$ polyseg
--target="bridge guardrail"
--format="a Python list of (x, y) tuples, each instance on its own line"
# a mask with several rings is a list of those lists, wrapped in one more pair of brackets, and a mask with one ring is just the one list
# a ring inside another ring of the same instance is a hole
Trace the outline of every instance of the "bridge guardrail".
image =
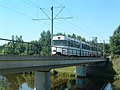
[(41, 45), (39, 44), (34, 43), (30, 42), (26, 42), (13, 40), (0, 38), (0, 41), (4, 41), (8, 42), (0, 46), (0, 55), (6, 55), (10, 54), (15, 55), (36, 55), (34, 54), (39, 55), (40, 55), (41, 47)]

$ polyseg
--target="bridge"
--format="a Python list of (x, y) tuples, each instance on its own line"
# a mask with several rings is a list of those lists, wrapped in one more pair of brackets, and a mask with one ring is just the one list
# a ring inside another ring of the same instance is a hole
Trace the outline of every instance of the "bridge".
[[(45, 56), (41, 55), (39, 50), (41, 50), (41, 45), (39, 48), (39, 45), (34, 43), (24, 42), (20, 41), (16, 41), (7, 39), (0, 39), (0, 40), (9, 41), (7, 42), (12, 43), (12, 45), (11, 47), (7, 47), (3, 46), (2, 49), (0, 57), (0, 74), (5, 75), (3, 74), (12, 73), (18, 73), (22, 72), (35, 71), (35, 84), (36, 90), (50, 90), (50, 70), (56, 68), (66, 67), (71, 66), (77, 66), (76, 70), (76, 74), (79, 76), (86, 76), (86, 66), (87, 64), (96, 63), (105, 62), (106, 60), (105, 58), (89, 57), (82, 57), (64, 56), (48, 56), (50, 55)], [(24, 53), (25, 51), (27, 52), (26, 55), (21, 55), (23, 54), (18, 55), (17, 56), (19, 49), (22, 53), (21, 48), (16, 48), (16, 43), (21, 43), (21, 45), (26, 44), (27, 46), (27, 48), (24, 48)], [(7, 49), (12, 52), (11, 53), (7, 53), (6, 50)], [(33, 48), (33, 47), (37, 47), (35, 51)], [(48, 47), (46, 44), (45, 47)]]
[[(92, 63), (103, 62), (107, 60), (103, 58), (94, 58), (90, 57), (92, 58), (84, 57), (74, 57), (58, 56), (27, 56), (11, 55), (3, 55), (1, 56), (0, 57), (0, 74), (13, 73), (18, 73), (22, 72), (35, 71), (37, 70), (48, 71), (52, 69), (57, 68), (72, 66), (76, 66), (84, 64)], [(20, 71), (21, 70), (23, 71)], [(15, 72), (12, 72), (13, 71)]]

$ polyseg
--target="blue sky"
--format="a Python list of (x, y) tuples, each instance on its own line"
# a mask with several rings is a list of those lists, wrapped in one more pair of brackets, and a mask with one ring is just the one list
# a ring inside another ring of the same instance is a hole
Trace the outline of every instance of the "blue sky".
[(76, 33), (74, 34), (79, 35), (87, 39), (87, 40), (91, 40), (93, 36), (94, 37), (98, 37), (98, 42), (103, 42), (101, 41), (106, 40), (107, 43), (109, 41), (109, 37), (113, 34), (114, 30), (117, 28), (120, 23), (120, 11), (119, 13), (120, 5), (120, 0), (0, 0), (0, 38), (7, 38), (11, 39), (11, 36), (14, 35), (18, 35), (18, 36), (22, 35), (25, 42), (26, 41), (38, 40), (40, 36), (40, 33), (44, 30), (46, 31), (51, 29), (51, 27), (50, 20), (34, 21), (32, 19), (40, 18), (39, 19), (47, 18), (40, 9), (41, 8), (45, 8), (43, 9), (50, 18), (51, 16), (51, 9), (50, 9), (52, 5), (55, 7), (54, 10), (54, 17), (57, 15), (63, 6), (66, 6), (65, 7), (62, 11), (57, 17), (57, 18), (62, 17), (74, 17), (71, 19), (55, 19), (54, 22), (54, 33), (63, 32), (61, 33), (71, 34)]

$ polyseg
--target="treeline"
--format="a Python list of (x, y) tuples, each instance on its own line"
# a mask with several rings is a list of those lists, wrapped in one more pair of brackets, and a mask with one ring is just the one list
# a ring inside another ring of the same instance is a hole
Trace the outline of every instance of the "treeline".
[(120, 56), (120, 24), (115, 30), (113, 33), (113, 34), (110, 38), (110, 45), (109, 43), (110, 47), (110, 53), (112, 58), (119, 58)]
[[(10, 40), (14, 40), (13, 41), (10, 41), (0, 46), (0, 54), (8, 54), (23, 55), (34, 55), (49, 56), (51, 53), (50, 54), (51, 50), (51, 34), (49, 30), (47, 31), (43, 31), (40, 35), (40, 36), (39, 40), (34, 40), (30, 42), (24, 42), (23, 38), (21, 37), (23, 36), (12, 36), (12, 39)], [(62, 35), (70, 37), (81, 41), (86, 42), (90, 44), (99, 46), (101, 49), (102, 52), (104, 46), (105, 50), (105, 55), (108, 56), (115, 57), (119, 57), (120, 55), (120, 26), (119, 24), (118, 28), (117, 27), (113, 33), (113, 34), (110, 38), (110, 43), (104, 43), (106, 44), (101, 43), (97, 43), (95, 39), (96, 39), (96, 38), (90, 41), (88, 41), (84, 38), (79, 35), (72, 34), (71, 36), (70, 34), (66, 35), (65, 33), (58, 33), (54, 35)], [(16, 42), (12, 42), (14, 41), (15, 41)]]
[(12, 36), (12, 37), (11, 41), (7, 40), (5, 41), (8, 43), (4, 43), (6, 44), (0, 46), (0, 54), (7, 54), (22, 55), (39, 55), (46, 56), (50, 55), (50, 50), (51, 52), (50, 47), (51, 41), (50, 37), (51, 37), (50, 31), (45, 32), (44, 30), (40, 35), (40, 36), (39, 40), (34, 40), (30, 42), (24, 42), (23, 38), (21, 37), (23, 36), (19, 36), (15, 35), (17, 36)]

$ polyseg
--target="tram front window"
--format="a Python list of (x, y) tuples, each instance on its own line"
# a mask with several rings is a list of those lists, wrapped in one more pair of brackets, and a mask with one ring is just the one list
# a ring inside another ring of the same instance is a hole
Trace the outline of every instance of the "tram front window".
[(53, 45), (60, 46), (67, 46), (67, 41), (65, 40), (53, 40)]

